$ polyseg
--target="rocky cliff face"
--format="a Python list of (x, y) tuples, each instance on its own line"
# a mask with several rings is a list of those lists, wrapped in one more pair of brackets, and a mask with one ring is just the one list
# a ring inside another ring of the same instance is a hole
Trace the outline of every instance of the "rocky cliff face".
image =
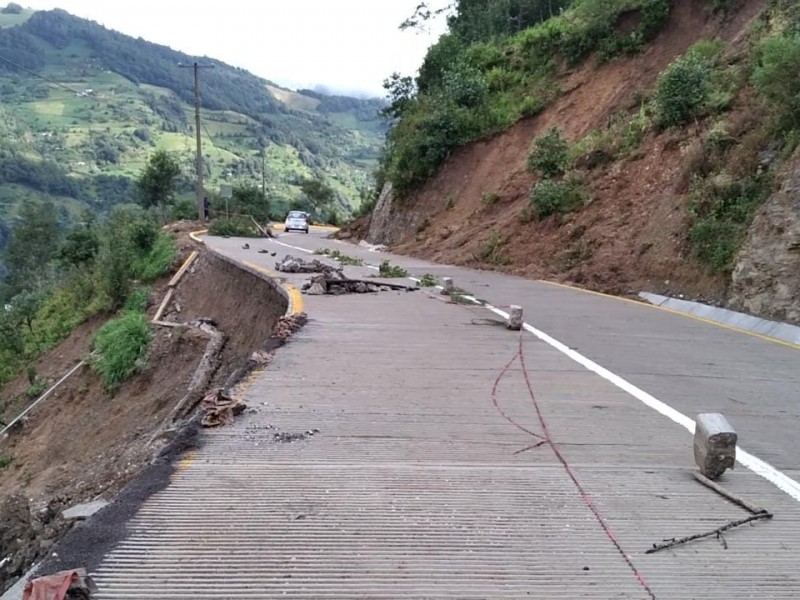
[(756, 217), (738, 259), (732, 277), (731, 308), (777, 320), (800, 324), (800, 149), (787, 164), (784, 182), (780, 190), (767, 201)]
[(370, 219), (369, 229), (366, 239), (370, 244), (390, 245), (399, 243), (409, 231), (414, 229), (417, 221), (421, 221), (423, 217), (415, 212), (401, 209), (397, 197), (393, 192), (391, 183), (387, 183), (384, 187), (376, 204)]

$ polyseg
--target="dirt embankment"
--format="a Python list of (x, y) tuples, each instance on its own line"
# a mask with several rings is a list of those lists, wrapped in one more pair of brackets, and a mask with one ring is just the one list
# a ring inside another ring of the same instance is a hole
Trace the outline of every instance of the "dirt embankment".
[[(540, 222), (522, 223), (520, 217), (536, 177), (525, 169), (525, 161), (533, 140), (555, 125), (574, 143), (595, 129), (605, 129), (614, 115), (638, 111), (643, 94), (652, 91), (661, 72), (696, 41), (718, 37), (733, 47), (743, 42), (750, 23), (762, 12), (767, 2), (760, 0), (745, 3), (735, 17), (727, 21), (712, 15), (703, 2), (677, 0), (662, 34), (638, 56), (618, 59), (598, 67), (593, 60), (564, 76), (561, 83), (562, 95), (540, 115), (521, 121), (504, 134), (456, 150), (436, 176), (410, 197), (383, 202), (384, 225), (378, 233), (359, 220), (353, 236), (370, 230), (371, 242), (391, 244), (396, 251), (438, 261), (483, 268), (494, 268), (522, 276), (573, 282), (604, 291), (626, 294), (644, 289), (665, 293), (682, 293), (700, 298), (723, 299), (729, 283), (724, 278), (709, 276), (705, 267), (689, 259), (686, 176), (684, 165), (693, 143), (703, 131), (702, 123), (678, 132), (651, 133), (632, 156), (585, 171), (592, 201), (578, 213), (554, 216)], [(503, 257), (494, 266), (478, 258), (490, 240), (494, 240)], [(482, 198), (490, 192), (500, 198), (490, 205)]]
[[(96, 499), (110, 500), (162, 450), (165, 442), (148, 443), (187, 390), (210, 340), (206, 334), (192, 327), (156, 327), (144, 369), (111, 395), (105, 391), (98, 376), (85, 366), (31, 413), (26, 423), (0, 442), (0, 455), (14, 459), (0, 474), (0, 557), (11, 558), (0, 567), (0, 591), (9, 588), (27, 569), (47, 555), (52, 545), (75, 525), (61, 517), (62, 509)], [(249, 355), (267, 343), (278, 320), (285, 312), (287, 300), (270, 284), (204, 251), (184, 277), (163, 319), (184, 324), (201, 319), (214, 323), (226, 340), (208, 387), (224, 386), (234, 372), (247, 364)], [(104, 315), (82, 325), (67, 340), (43, 356), (36, 366), (40, 377), (52, 384), (88, 354), (93, 335), (110, 315)], [(33, 401), (25, 395), (27, 381), (22, 377), (0, 390), (0, 396), (8, 400), (4, 417), (8, 421)], [(152, 318), (166, 290), (166, 280), (155, 285), (149, 311)], [(179, 245), (188, 251), (188, 243)]]

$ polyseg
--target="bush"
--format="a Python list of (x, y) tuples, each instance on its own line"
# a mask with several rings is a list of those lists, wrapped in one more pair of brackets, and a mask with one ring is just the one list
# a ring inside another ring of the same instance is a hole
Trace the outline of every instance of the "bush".
[(745, 234), (757, 209), (767, 198), (771, 189), (771, 178), (767, 175), (761, 175), (736, 179), (723, 175), (696, 182), (692, 191), (690, 209), (694, 222), (689, 231), (689, 239), (692, 244), (695, 255), (709, 266), (712, 273), (727, 273), (732, 268), (736, 253), (740, 247)]
[(177, 254), (174, 242), (169, 236), (159, 233), (152, 247), (148, 253), (136, 257), (133, 262), (132, 269), (132, 274), (134, 278), (146, 283), (151, 283), (170, 271)]
[(761, 60), (759, 65), (753, 73), (753, 83), (760, 94), (780, 110), (780, 119), (786, 126), (791, 128), (800, 126), (800, 77), (797, 72), (800, 64), (800, 34), (789, 36), (778, 36), (765, 39), (761, 45)]
[(148, 306), (150, 294), (150, 287), (141, 287), (134, 290), (127, 299), (123, 309), (126, 312), (132, 312), (145, 313)]
[(547, 179), (537, 183), (530, 192), (530, 203), (537, 219), (543, 219), (553, 214), (569, 212), (577, 209), (584, 205), (588, 196), (587, 190), (580, 182), (573, 180), (558, 181)]
[(215, 236), (246, 237), (260, 237), (261, 234), (250, 219), (242, 217), (230, 217), (228, 218), (219, 218), (213, 221), (209, 228), (209, 234)]
[(195, 201), (188, 199), (179, 199), (174, 202), (170, 209), (171, 216), (173, 220), (195, 220), (198, 216), (198, 209)]
[(496, 204), (500, 200), (500, 196), (495, 192), (484, 192), (482, 195), (482, 199), (485, 204), (490, 206)]
[(710, 79), (711, 71), (709, 65), (695, 55), (690, 54), (673, 62), (662, 74), (659, 80), (655, 95), (656, 111), (659, 125), (663, 127), (676, 127), (684, 124), (699, 114), (709, 97), (711, 90)]
[(482, 261), (494, 265), (499, 266), (508, 265), (510, 261), (502, 249), (504, 243), (501, 239), (499, 233), (495, 231), (491, 234), (489, 238), (482, 243), (477, 254), (477, 258)]
[(387, 260), (384, 260), (381, 264), (379, 268), (379, 276), (383, 278), (403, 278), (408, 277), (408, 272), (401, 267), (389, 264), (391, 263)]
[(719, 219), (712, 216), (698, 221), (692, 225), (689, 231), (689, 238), (693, 246), (694, 252), (699, 259), (708, 264), (711, 272), (715, 274), (729, 272), (741, 242), (744, 231), (743, 226), (735, 223)]
[(138, 312), (127, 312), (120, 317), (108, 322), (96, 334), (93, 346), (98, 355), (91, 361), (93, 370), (101, 377), (107, 390), (114, 390), (142, 368), (144, 355), (152, 336), (150, 325), (145, 314)]
[(547, 178), (556, 177), (564, 174), (569, 164), (570, 159), (569, 144), (557, 127), (551, 127), (546, 134), (536, 139), (527, 160), (527, 169), (538, 171), (542, 176)]

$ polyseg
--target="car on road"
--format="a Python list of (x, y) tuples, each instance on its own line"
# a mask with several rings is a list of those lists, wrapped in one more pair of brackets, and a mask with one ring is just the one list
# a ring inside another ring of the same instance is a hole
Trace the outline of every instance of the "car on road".
[(309, 231), (309, 217), (306, 212), (296, 211), (292, 211), (288, 213), (285, 222), (285, 232), (296, 231), (301, 231), (308, 235)]

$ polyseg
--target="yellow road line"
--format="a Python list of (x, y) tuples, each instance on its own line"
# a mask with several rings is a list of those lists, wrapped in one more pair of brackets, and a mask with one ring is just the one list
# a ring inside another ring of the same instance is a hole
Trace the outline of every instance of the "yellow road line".
[(203, 243), (203, 241), (198, 237), (201, 235), (205, 235), (208, 231), (208, 229), (198, 231), (189, 233), (190, 237), (190, 238), (199, 243)]
[[(290, 300), (290, 306), (287, 314), (299, 314), (303, 312), (304, 306), (302, 295), (298, 289), (291, 285), (281, 282), (281, 276), (278, 274), (257, 264), (247, 261), (243, 261), (247, 266), (271, 278), (284, 288), (288, 295)], [(203, 230), (190, 233), (190, 237), (194, 240), (200, 243), (204, 243), (199, 236), (208, 232), (208, 230)]]
[(290, 301), (289, 314), (298, 314), (303, 312), (304, 305), (302, 296), (299, 290), (290, 284), (281, 282), (281, 276), (277, 273), (255, 263), (248, 261), (243, 261), (243, 264), (275, 280), (284, 288), (289, 296)]
[(585, 294), (592, 295), (624, 302), (646, 308), (659, 310), (671, 314), (680, 316), (711, 325), (733, 332), (747, 335), (756, 338), (796, 350), (800, 350), (800, 345), (796, 344), (738, 327), (670, 308), (622, 297), (586, 289), (578, 287), (545, 280), (538, 280), (538, 282), (552, 286), (575, 291), (581, 292)]

